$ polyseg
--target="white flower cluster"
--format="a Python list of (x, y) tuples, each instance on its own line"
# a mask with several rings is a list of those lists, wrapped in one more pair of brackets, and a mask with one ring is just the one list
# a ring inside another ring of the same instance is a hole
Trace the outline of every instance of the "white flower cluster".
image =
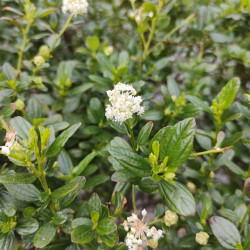
[(158, 230), (154, 227), (149, 228), (145, 222), (144, 221), (146, 214), (147, 216), (147, 211), (144, 209), (142, 212), (142, 220), (139, 219), (134, 213), (129, 217), (125, 220), (123, 224), (124, 228), (127, 232), (125, 243), (129, 250), (137, 250), (142, 249), (142, 246), (144, 242), (149, 246), (152, 247), (152, 246), (157, 247), (158, 243), (158, 240), (163, 236), (163, 232), (162, 230)]
[(87, 13), (87, 10), (89, 5), (87, 1), (88, 0), (63, 0), (62, 12), (65, 13), (69, 12), (69, 13), (74, 15), (75, 16), (79, 14), (81, 15), (82, 14)]
[(16, 136), (16, 134), (12, 127), (11, 126), (11, 131), (7, 132), (6, 135), (4, 139), (6, 142), (5, 146), (0, 146), (1, 152), (3, 154), (8, 156), (10, 153), (11, 149), (13, 146), (15, 142)]
[(106, 91), (109, 98), (111, 105), (109, 104), (107, 105), (105, 114), (107, 119), (110, 119), (121, 124), (128, 119), (132, 118), (133, 114), (136, 113), (140, 115), (144, 113), (144, 107), (140, 106), (140, 105), (143, 100), (144, 99), (140, 96), (134, 96), (136, 95), (136, 91), (133, 87), (132, 85), (121, 83), (117, 83), (119, 84), (116, 84), (113, 90)]

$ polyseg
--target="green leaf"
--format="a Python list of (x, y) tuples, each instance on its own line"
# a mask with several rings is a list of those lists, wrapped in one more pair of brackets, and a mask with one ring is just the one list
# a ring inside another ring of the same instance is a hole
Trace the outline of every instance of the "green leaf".
[(160, 157), (162, 162), (167, 155), (168, 157), (167, 167), (175, 168), (181, 166), (189, 157), (192, 151), (193, 147), (193, 142), (195, 131), (195, 121), (193, 118), (189, 118), (182, 121), (178, 123), (173, 127), (171, 127), (163, 138), (162, 141), (160, 148)]
[(51, 144), (46, 153), (47, 157), (53, 157), (57, 155), (64, 146), (68, 140), (76, 131), (81, 125), (81, 123), (78, 123), (70, 127), (60, 134), (52, 144)]
[(117, 229), (116, 223), (112, 220), (107, 218), (103, 218), (98, 224), (96, 230), (98, 234), (98, 235), (102, 235), (109, 234), (113, 232)]
[(168, 126), (166, 127), (165, 127), (158, 131), (155, 135), (150, 142), (149, 147), (150, 152), (152, 152), (152, 148), (153, 142), (157, 140), (161, 144), (162, 141), (164, 137), (168, 132), (171, 128), (172, 127)]
[(157, 121), (161, 120), (164, 116), (163, 112), (158, 110), (152, 109), (150, 110), (145, 112), (141, 117), (142, 119), (146, 120)]
[(16, 212), (17, 209), (15, 200), (13, 198), (9, 193), (5, 191), (1, 191), (0, 194), (0, 207), (3, 212), (10, 217), (14, 216)]
[(135, 153), (131, 152), (124, 148), (120, 147), (109, 147), (108, 151), (124, 168), (126, 170), (134, 174), (135, 176), (140, 177), (146, 177), (151, 175), (152, 174), (152, 170), (151, 166), (148, 161), (147, 161), (141, 156)]
[(210, 213), (212, 209), (212, 202), (210, 196), (208, 194), (204, 194), (203, 202), (202, 213), (200, 219), (201, 217), (201, 222), (202, 224), (206, 224), (206, 220)]
[(88, 202), (88, 210), (90, 214), (94, 211), (100, 214), (101, 216), (102, 212), (101, 201), (100, 202), (99, 196), (95, 193), (94, 192), (91, 196), (90, 200)]
[(37, 231), (39, 227), (39, 224), (37, 220), (33, 218), (23, 218), (19, 220), (18, 220), (16, 228), (17, 233), (21, 235), (28, 235), (33, 233)]
[(5, 11), (9, 11), (18, 15), (23, 16), (24, 14), (20, 11), (17, 9), (13, 8), (9, 6), (4, 7), (2, 10)]
[(171, 96), (176, 96), (177, 98), (180, 97), (181, 93), (180, 89), (177, 83), (173, 77), (169, 76), (168, 75), (167, 80), (168, 85), (167, 85), (169, 92)]
[(72, 221), (72, 228), (76, 228), (77, 226), (84, 225), (90, 225), (88, 226), (93, 227), (93, 223), (91, 219), (82, 217), (78, 218), (77, 218)]
[(222, 246), (227, 249), (235, 249), (237, 243), (241, 243), (241, 237), (239, 233), (239, 232), (234, 224), (228, 220), (218, 216), (214, 216), (210, 218), (209, 223), (210, 221), (210, 226), (214, 235)]
[(87, 39), (87, 45), (92, 52), (96, 52), (96, 51), (100, 45), (100, 42), (98, 37), (97, 36), (93, 36), (93, 37), (88, 36)]
[(20, 23), (13, 19), (6, 17), (1, 17), (0, 20), (1, 22), (1, 20), (4, 21), (5, 21), (17, 27), (21, 30), (22, 30), (22, 25)]
[(139, 187), (142, 191), (147, 193), (151, 193), (155, 191), (156, 191), (157, 187), (157, 186), (154, 180), (150, 177), (144, 177), (146, 178), (142, 178), (139, 183)]
[(33, 183), (36, 179), (36, 177), (35, 175), (30, 173), (26, 173), (22, 172), (23, 173), (7, 173), (3, 175), (0, 176), (0, 183), (5, 184), (29, 184)]
[(94, 232), (92, 228), (92, 225), (88, 225), (88, 224), (86, 225), (82, 225), (78, 226), (72, 230), (71, 236), (72, 240), (72, 242), (81, 244), (85, 244), (91, 242), (94, 238)]
[(111, 247), (115, 245), (118, 240), (118, 235), (117, 231), (115, 231), (109, 234), (102, 235), (98, 235), (101, 241), (105, 243), (107, 246)]
[(96, 59), (98, 63), (104, 72), (105, 71), (106, 71), (112, 74), (113, 72), (113, 68), (112, 64), (109, 60), (107, 56), (106, 56), (102, 53), (98, 53), (96, 57)]
[(69, 155), (66, 150), (63, 149), (60, 153), (57, 160), (57, 164), (60, 168), (60, 170), (63, 174), (68, 175), (70, 175), (71, 169), (73, 166), (73, 165), (72, 161)]
[(19, 116), (17, 117), (15, 117), (10, 120), (10, 123), (13, 128), (17, 134), (17, 135), (20, 139), (25, 140), (30, 138), (30, 130), (32, 127), (32, 125), (23, 118)]
[(76, 177), (67, 184), (59, 188), (52, 192), (51, 197), (52, 200), (58, 200), (63, 197), (77, 189), (77, 190), (82, 189), (84, 185), (86, 180), (85, 177)]
[(36, 213), (37, 209), (33, 207), (26, 207), (23, 211), (23, 213), (24, 217), (28, 218), (33, 217)]
[(184, 216), (191, 216), (195, 215), (196, 211), (196, 206), (195, 201), (192, 195), (185, 186), (177, 182), (174, 184), (161, 180), (158, 187), (159, 191), (161, 197), (167, 205), (171, 210)]
[(4, 63), (2, 67), (2, 69), (3, 75), (5, 80), (9, 80), (9, 81), (17, 79), (16, 78), (16, 76), (14, 68), (8, 63)]
[(32, 184), (5, 184), (6, 189), (13, 195), (16, 199), (29, 202), (32, 202), (40, 200), (39, 195), (40, 195), (40, 191)]
[(234, 173), (238, 175), (239, 175), (243, 176), (245, 173), (244, 171), (233, 162), (226, 158), (224, 158), (222, 162), (226, 165), (228, 169), (229, 169)]
[(36, 20), (37, 18), (41, 18), (45, 17), (50, 14), (56, 11), (58, 9), (54, 8), (49, 8), (45, 9), (40, 9), (36, 11), (35, 16)]
[(98, 98), (91, 98), (88, 110), (88, 114), (89, 118), (93, 123), (97, 123), (101, 122), (104, 118), (105, 114), (103, 106), (101, 102)]
[(210, 150), (212, 147), (212, 140), (211, 136), (204, 131), (200, 130), (197, 129), (196, 131), (195, 138), (201, 147), (206, 150)]
[(110, 141), (110, 145), (114, 147), (120, 147), (125, 148), (130, 151), (132, 152), (133, 150), (129, 143), (127, 141), (120, 137), (116, 137)]
[(85, 190), (89, 190), (90, 189), (107, 181), (111, 178), (110, 177), (106, 175), (102, 174), (98, 175), (96, 175), (92, 177), (90, 177), (88, 178), (84, 187)]
[(219, 215), (220, 215), (225, 218), (226, 218), (235, 224), (237, 224), (239, 221), (239, 219), (236, 213), (233, 211), (229, 209), (225, 208), (221, 208), (221, 209), (217, 211)]
[(28, 102), (27, 109), (27, 116), (30, 122), (31, 121), (32, 123), (33, 119), (40, 118), (42, 117), (42, 112), (40, 104), (37, 99), (33, 97), (34, 98), (30, 98)]
[(117, 123), (110, 120), (109, 121), (110, 126), (120, 134), (127, 135), (128, 133), (127, 127), (126, 126), (124, 123), (122, 124)]
[(1, 234), (0, 232), (0, 249), (3, 250), (16, 250), (17, 248), (17, 246), (15, 246), (15, 239), (14, 232), (9, 233), (11, 234)]
[(73, 169), (73, 172), (74, 176), (79, 176), (85, 169), (89, 164), (98, 154), (97, 152), (93, 152), (89, 154)]
[(222, 88), (220, 92), (215, 99), (218, 104), (223, 108), (221, 109), (228, 109), (232, 103), (237, 93), (241, 83), (239, 78), (233, 78)]
[(54, 237), (56, 233), (56, 227), (55, 225), (51, 223), (46, 223), (48, 224), (43, 225), (36, 233), (34, 237), (34, 243), (35, 247), (40, 248), (42, 248), (46, 246), (51, 242)]
[(147, 141), (150, 135), (151, 131), (153, 127), (153, 122), (151, 121), (149, 122), (145, 125), (144, 126), (140, 131), (138, 137), (137, 143), (139, 146), (144, 145)]
[(201, 108), (203, 108), (201, 109), (211, 114), (212, 112), (211, 108), (204, 102), (199, 98), (195, 96), (187, 95), (185, 95), (185, 98), (195, 105)]

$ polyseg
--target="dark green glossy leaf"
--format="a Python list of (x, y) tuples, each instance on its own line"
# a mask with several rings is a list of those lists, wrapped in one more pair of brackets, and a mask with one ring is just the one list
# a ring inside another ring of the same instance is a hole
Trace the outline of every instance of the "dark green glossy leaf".
[(162, 161), (163, 161), (166, 156), (168, 156), (168, 160), (167, 165), (169, 167), (175, 168), (181, 166), (189, 157), (192, 151), (193, 147), (193, 142), (195, 131), (195, 121), (193, 118), (189, 118), (182, 121), (178, 123), (173, 127), (170, 128), (163, 138), (162, 141), (160, 148), (160, 157)]
[(138, 137), (137, 143), (139, 146), (144, 145), (147, 141), (150, 135), (151, 131), (153, 127), (153, 122), (149, 121), (151, 122), (149, 122), (145, 125), (144, 126), (140, 131)]
[(33, 218), (23, 218), (19, 220), (18, 221), (16, 228), (17, 233), (21, 235), (28, 235), (33, 233), (37, 231), (39, 227), (39, 224), (37, 220)]
[(34, 237), (34, 245), (38, 248), (42, 248), (46, 246), (51, 242), (54, 237), (56, 233), (56, 227), (55, 225), (51, 223), (46, 223), (48, 224), (43, 225), (36, 233)]
[(52, 200), (58, 200), (63, 197), (77, 189), (77, 190), (82, 189), (85, 183), (86, 179), (83, 177), (77, 177), (75, 178), (65, 185), (59, 188), (52, 192), (51, 197)]
[(185, 186), (177, 182), (174, 184), (161, 180), (159, 183), (158, 189), (161, 196), (164, 201), (171, 210), (184, 216), (191, 216), (195, 215), (196, 211), (196, 206), (195, 201), (192, 195)]
[(6, 173), (8, 174), (1, 175), (0, 178), (0, 183), (5, 184), (15, 184), (13, 183), (20, 184), (29, 184), (33, 183), (36, 179), (36, 176), (34, 174), (28, 173)]

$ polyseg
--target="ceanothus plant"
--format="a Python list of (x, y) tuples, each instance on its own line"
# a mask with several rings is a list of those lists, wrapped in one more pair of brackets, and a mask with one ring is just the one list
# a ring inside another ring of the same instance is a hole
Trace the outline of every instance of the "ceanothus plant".
[(215, 1), (200, 3), (194, 0), (122, 1), (51, 0), (47, 1), (5, 0), (0, 3), (4, 14), (0, 19), (0, 49), (2, 53), (0, 71), (0, 250), (25, 249), (65, 250), (96, 249), (109, 250), (178, 249), (248, 249), (250, 244), (249, 232), (250, 192), (249, 141), (250, 95), (246, 92), (249, 88), (249, 44), (247, 38), (247, 18), (250, 14), (250, 6), (247, 1)]

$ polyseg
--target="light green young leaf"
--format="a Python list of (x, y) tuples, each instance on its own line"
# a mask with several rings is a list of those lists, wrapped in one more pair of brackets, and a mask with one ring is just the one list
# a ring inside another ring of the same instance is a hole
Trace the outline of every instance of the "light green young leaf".
[(241, 83), (239, 78), (233, 78), (222, 88), (220, 92), (215, 99), (218, 105), (219, 104), (224, 110), (229, 108), (233, 101), (237, 93)]

